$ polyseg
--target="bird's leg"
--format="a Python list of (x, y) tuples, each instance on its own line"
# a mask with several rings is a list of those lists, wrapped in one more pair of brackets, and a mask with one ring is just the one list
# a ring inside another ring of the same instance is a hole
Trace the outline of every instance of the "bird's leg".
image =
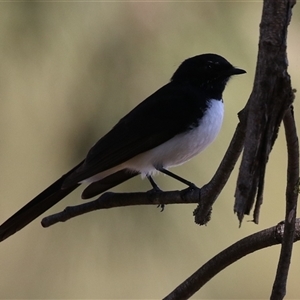
[(187, 185), (191, 188), (197, 188), (195, 184), (177, 175), (162, 167), (158, 168), (157, 169), (157, 170), (183, 183)]
[(156, 192), (161, 192), (161, 190), (155, 182), (151, 175), (146, 175), (146, 176), (150, 183), (153, 188), (151, 191)]
[[(153, 193), (162, 192), (162, 191), (155, 182), (151, 175), (146, 175), (148, 180), (149, 180), (150, 184), (152, 185), (153, 189), (148, 192)], [(165, 206), (164, 204), (160, 204), (156, 207), (160, 207), (161, 209), (161, 213), (164, 210)]]

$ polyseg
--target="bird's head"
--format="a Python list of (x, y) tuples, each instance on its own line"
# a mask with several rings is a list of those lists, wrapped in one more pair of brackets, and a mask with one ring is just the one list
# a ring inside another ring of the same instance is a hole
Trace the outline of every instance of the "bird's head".
[(223, 91), (227, 83), (231, 76), (246, 73), (246, 71), (242, 69), (237, 68), (230, 64), (226, 59), (219, 55), (215, 54), (204, 54), (195, 56), (185, 60), (178, 68), (172, 77), (170, 81), (181, 82), (187, 82), (208, 88), (214, 88), (218, 87)]

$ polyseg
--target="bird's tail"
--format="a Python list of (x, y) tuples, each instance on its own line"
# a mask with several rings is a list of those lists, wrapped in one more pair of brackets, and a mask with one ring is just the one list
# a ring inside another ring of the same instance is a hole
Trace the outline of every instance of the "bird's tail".
[[(17, 232), (27, 225), (61, 200), (78, 187), (81, 184), (76, 184), (67, 188), (62, 189), (62, 186), (67, 176), (73, 172), (77, 168), (82, 164), (79, 164), (74, 168), (59, 179), (38, 195), (13, 215), (0, 226), (0, 242)], [(87, 199), (95, 196), (127, 180), (139, 174), (139, 173), (124, 169), (89, 185), (84, 191), (81, 198)]]
[(7, 220), (0, 226), (0, 242), (4, 240), (15, 233), (20, 230), (31, 222), (47, 210), (53, 206), (65, 197), (79, 186), (79, 184), (74, 185), (66, 189), (61, 189), (62, 184), (67, 176), (77, 168), (80, 164), (74, 168), (64, 175), (59, 179), (38, 195), (23, 207)]

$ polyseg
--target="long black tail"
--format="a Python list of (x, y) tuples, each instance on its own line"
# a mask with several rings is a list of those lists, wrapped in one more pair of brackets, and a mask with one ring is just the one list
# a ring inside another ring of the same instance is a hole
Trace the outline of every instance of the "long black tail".
[[(79, 164), (59, 179), (38, 195), (13, 215), (0, 226), (0, 242), (4, 240), (15, 233), (20, 230), (57, 203), (78, 187), (80, 183), (65, 189), (61, 189), (63, 182), (67, 176), (80, 166)], [(93, 197), (135, 176), (139, 174), (138, 172), (134, 172), (124, 169), (98, 181), (90, 184), (83, 193), (82, 197), (85, 199)]]
[(7, 220), (0, 226), (0, 241), (4, 240), (15, 233), (20, 230), (61, 200), (78, 187), (80, 183), (66, 189), (61, 189), (62, 184), (67, 176), (77, 168), (80, 164), (74, 168), (64, 175), (59, 179), (38, 195), (23, 207)]

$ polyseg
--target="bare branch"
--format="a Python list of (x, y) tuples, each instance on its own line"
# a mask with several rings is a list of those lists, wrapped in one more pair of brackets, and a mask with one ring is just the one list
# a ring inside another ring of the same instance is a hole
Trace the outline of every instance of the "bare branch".
[(237, 214), (241, 222), (245, 214), (249, 214), (256, 198), (256, 202), (254, 214), (254, 222), (258, 223), (260, 205), (262, 204), (263, 198), (264, 181), (266, 165), (274, 143), (277, 137), (278, 131), (285, 112), (293, 102), (294, 97), (292, 90), (289, 76), (287, 72), (288, 63), (286, 53), (286, 44), (287, 30), (291, 16), (291, 11), (295, 1), (285, 0), (281, 1), (265, 0), (260, 27), (260, 31), (259, 50), (256, 69), (256, 73), (253, 90), (248, 103), (249, 109), (244, 150), (235, 195), (236, 200), (234, 209)]
[(273, 286), (271, 298), (272, 300), (279, 299), (283, 299), (286, 293), (286, 285), (292, 252), (295, 230), (295, 224), (297, 207), (299, 176), (299, 146), (295, 122), (292, 109), (292, 108), (284, 115), (284, 123), (287, 146), (288, 154), (287, 186), (286, 189), (286, 204), (285, 227), (285, 231), (284, 231), (282, 247), (275, 280)]
[[(284, 227), (284, 221), (275, 226), (264, 230), (249, 236), (237, 242), (224, 250), (211, 259), (206, 263), (168, 295), (163, 300), (188, 299), (194, 294), (212, 278), (226, 267), (243, 257), (258, 250), (281, 243), (283, 239)], [(296, 219), (296, 233), (294, 237), (294, 241), (300, 241), (300, 219)]]
[(198, 203), (200, 198), (200, 189), (189, 189), (191, 188), (180, 191), (173, 191), (157, 193), (158, 192), (149, 192), (141, 193), (143, 192), (131, 193), (118, 193), (108, 192), (101, 195), (98, 199), (79, 205), (67, 207), (61, 212), (44, 218), (42, 221), (42, 227), (48, 227), (55, 224), (59, 222), (64, 222), (70, 219), (75, 217), (95, 210), (106, 209), (117, 207), (121, 207), (135, 205), (152, 205), (171, 204), (194, 203)]

